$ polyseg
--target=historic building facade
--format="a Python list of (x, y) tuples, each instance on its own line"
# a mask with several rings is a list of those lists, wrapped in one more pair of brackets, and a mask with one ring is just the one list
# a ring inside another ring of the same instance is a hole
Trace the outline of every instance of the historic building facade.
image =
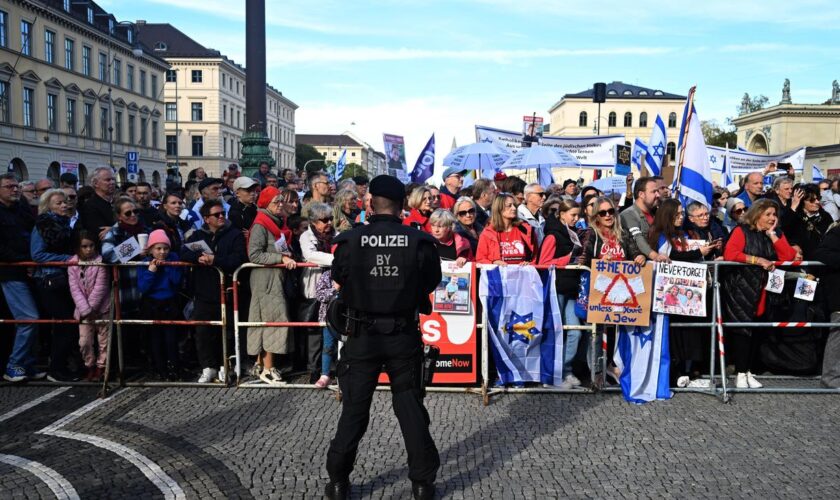
[(367, 143), (349, 131), (342, 134), (333, 135), (323, 134), (297, 134), (296, 143), (312, 145), (322, 156), (325, 163), (334, 164), (338, 161), (343, 150), (347, 149), (346, 164), (354, 163), (361, 166), (371, 178), (377, 175), (387, 173), (386, 159), (383, 153), (377, 151)]

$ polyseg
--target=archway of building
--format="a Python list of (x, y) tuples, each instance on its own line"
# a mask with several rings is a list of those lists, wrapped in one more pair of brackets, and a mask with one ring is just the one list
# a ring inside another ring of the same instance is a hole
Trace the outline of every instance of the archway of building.
[(751, 152), (762, 154), (768, 154), (769, 150), (766, 138), (762, 134), (757, 134), (749, 141), (748, 150)]
[(28, 170), (25, 162), (21, 159), (16, 157), (11, 160), (9, 164), (8, 171), (16, 176), (19, 182), (29, 180)]

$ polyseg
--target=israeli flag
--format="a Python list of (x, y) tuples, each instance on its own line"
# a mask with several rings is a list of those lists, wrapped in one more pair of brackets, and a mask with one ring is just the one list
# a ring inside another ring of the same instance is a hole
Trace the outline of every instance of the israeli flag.
[(728, 163), (729, 163), (728, 158), (728, 150), (723, 159), (723, 164), (721, 170), (722, 177), (724, 186), (729, 186), (733, 181), (730, 174), (730, 170)]
[(708, 154), (702, 132), (700, 120), (692, 101), (694, 88), (693, 86), (686, 101), (680, 132), (679, 149), (684, 164), (676, 166), (680, 176), (674, 180), (676, 194), (678, 193), (680, 201), (686, 206), (692, 200), (702, 203), (708, 207), (712, 207), (713, 195), (713, 190), (711, 170)]
[(650, 138), (645, 156), (645, 164), (649, 170), (653, 175), (661, 175), (661, 171), (664, 157), (667, 149), (667, 137), (664, 123), (660, 115), (657, 115), (652, 133)]
[(336, 165), (335, 174), (335, 180), (336, 182), (340, 181), (344, 172), (346, 165), (346, 154), (347, 150), (344, 149)]
[(417, 160), (413, 169), (410, 174), (410, 178), (412, 182), (423, 183), (434, 174), (435, 150), (435, 141), (434, 134), (432, 134), (424, 149), (421, 152)]
[(501, 382), (505, 384), (535, 382), (559, 386), (563, 381), (563, 339), (562, 318), (555, 289), (555, 272), (553, 267), (541, 274), (531, 266), (501, 266), (490, 269), (482, 269), (479, 291), (480, 297), (486, 313), (489, 345)]
[(637, 169), (641, 175), (644, 161), (645, 156), (647, 155), (648, 147), (641, 139), (637, 138), (636, 137), (633, 147), (631, 162)]
[(812, 164), (812, 181), (821, 181), (825, 179), (821, 171), (817, 166), (816, 164)]
[(651, 312), (651, 325), (646, 327), (621, 325), (617, 328), (619, 333), (614, 357), (614, 361), (620, 372), (619, 381), (623, 396), (627, 402), (640, 404), (659, 399), (670, 399), (673, 395), (669, 385), (670, 365), (669, 342), (669, 315)]

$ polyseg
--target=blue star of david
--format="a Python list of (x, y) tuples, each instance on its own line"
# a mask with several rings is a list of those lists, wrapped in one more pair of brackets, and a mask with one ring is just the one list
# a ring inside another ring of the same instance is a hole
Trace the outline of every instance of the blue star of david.
[(653, 156), (657, 157), (658, 158), (662, 158), (664, 154), (664, 145), (661, 141), (660, 143), (652, 146), (653, 153), (652, 151)]
[(715, 164), (717, 159), (717, 157), (713, 155), (709, 157), (710, 162), (713, 164)]
[[(533, 313), (529, 313), (525, 315), (520, 315), (512, 311), (510, 319), (505, 326), (505, 330), (509, 336), (509, 343), (513, 344), (514, 341), (520, 341), (527, 345), (529, 343), (529, 339), (524, 334), (520, 333), (515, 330), (516, 325), (524, 325), (532, 321), (533, 321)], [(531, 327), (527, 332), (534, 336), (540, 332), (536, 327)]]
[(493, 142), (491, 138), (488, 137), (483, 139), (482, 138), (481, 142), (486, 143), (491, 143)]
[(642, 153), (641, 149), (636, 149), (634, 153), (633, 160), (634, 162), (638, 163), (642, 154)]
[(653, 329), (647, 334), (643, 333), (639, 327), (635, 327), (632, 335), (637, 336), (639, 339), (642, 348), (644, 348), (646, 343), (653, 340)]

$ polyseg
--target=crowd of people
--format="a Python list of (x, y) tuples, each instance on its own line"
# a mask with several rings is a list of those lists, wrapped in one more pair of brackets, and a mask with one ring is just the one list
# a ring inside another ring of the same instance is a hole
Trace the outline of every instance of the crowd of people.
[[(158, 380), (227, 381), (221, 349), (224, 340), (233, 353), (233, 333), (216, 326), (185, 326), (165, 323), (174, 320), (212, 321), (221, 318), (220, 293), (230, 293), (231, 276), (244, 262), (274, 266), (241, 272), (238, 301), (240, 322), (323, 321), (326, 305), (339, 288), (330, 278), (333, 237), (365, 222), (372, 215), (365, 176), (336, 181), (326, 172), (272, 171), (263, 163), (253, 177), (242, 176), (235, 164), (216, 179), (200, 169), (191, 172), (184, 186), (168, 183), (164, 191), (145, 182), (117, 184), (111, 168), (96, 168), (87, 186), (78, 187), (74, 175), (23, 183), (10, 173), (0, 177), (0, 264), (62, 262), (65, 266), (0, 266), (4, 319), (102, 320), (111, 317), (119, 306), (120, 317), (163, 321), (151, 328), (123, 326), (127, 364)], [(588, 266), (594, 258), (646, 262), (727, 260), (749, 265), (721, 268), (723, 320), (745, 322), (840, 320), (840, 295), (828, 293), (840, 280), (840, 181), (796, 182), (793, 172), (778, 174), (774, 164), (744, 177), (737, 192), (716, 186), (713, 206), (692, 202), (683, 207), (662, 177), (628, 177), (626, 194), (605, 193), (572, 179), (546, 186), (502, 173), (464, 185), (466, 171), (446, 168), (441, 186), (407, 184), (403, 222), (434, 236), (440, 258), (466, 264)], [(110, 335), (107, 321), (75, 323), (3, 325), (5, 380), (13, 382), (46, 378), (52, 381), (102, 380)], [(831, 331), (751, 328), (727, 328), (727, 353), (739, 387), (762, 387), (754, 373), (816, 373), (822, 361), (823, 385), (840, 388), (840, 327)], [(311, 384), (322, 389), (333, 381), (337, 339), (329, 329), (266, 326), (241, 330), (241, 359), (248, 359), (247, 375), (270, 385), (285, 384), (293, 373), (306, 369)], [(708, 328), (670, 328), (672, 385), (700, 385), (710, 353)], [(795, 299), (790, 286), (782, 294), (765, 291), (769, 274), (778, 260), (822, 261), (826, 266), (792, 270), (789, 280), (803, 274), (821, 278), (814, 303)], [(580, 303), (584, 273), (576, 269), (557, 269), (556, 288), (565, 325), (583, 325)], [(588, 373), (583, 330), (565, 330), (564, 388), (575, 388)], [(119, 289), (113, 293), (110, 268), (78, 264), (123, 262), (131, 240), (143, 247), (129, 259), (143, 265), (119, 268)], [(692, 303), (692, 321), (711, 321), (711, 300), (704, 311)], [(617, 370), (611, 363), (605, 377), (618, 380)], [(305, 262), (319, 267), (298, 267)]]

